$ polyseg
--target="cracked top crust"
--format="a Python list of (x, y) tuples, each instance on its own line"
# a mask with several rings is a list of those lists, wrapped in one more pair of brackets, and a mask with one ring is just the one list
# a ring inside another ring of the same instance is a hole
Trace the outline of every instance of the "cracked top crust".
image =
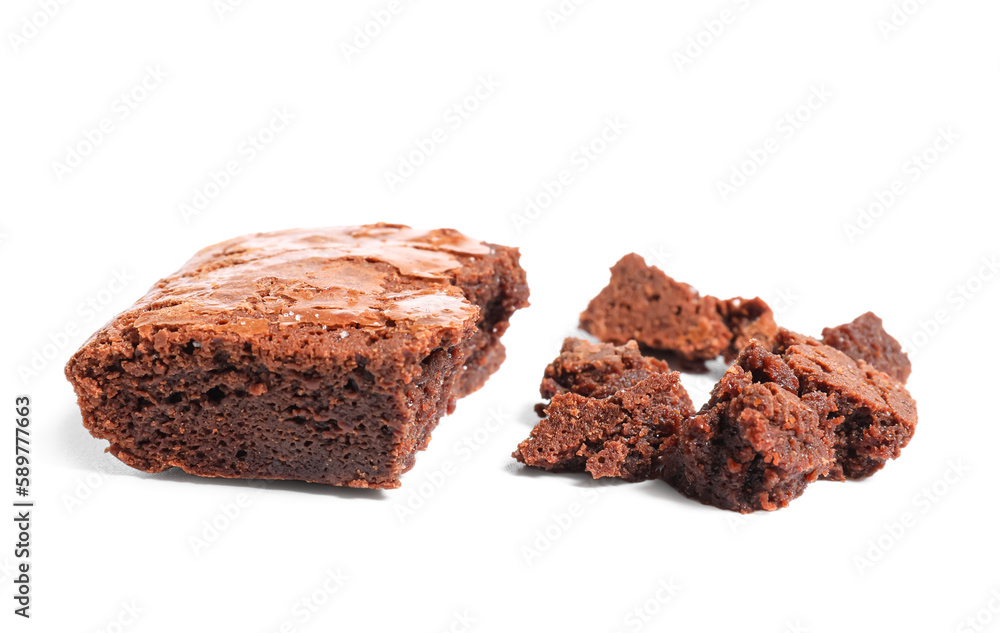
[(250, 335), (267, 333), (273, 323), (282, 326), (304, 323), (330, 327), (375, 327), (464, 329), (478, 318), (479, 311), (451, 281), (451, 273), (462, 266), (458, 256), (485, 256), (494, 252), (491, 246), (450, 229), (418, 231), (403, 225), (383, 224), (317, 229), (296, 229), (239, 237), (202, 249), (175, 274), (160, 281), (133, 307), (139, 311), (133, 324), (143, 336), (160, 327), (203, 325), (212, 329)]

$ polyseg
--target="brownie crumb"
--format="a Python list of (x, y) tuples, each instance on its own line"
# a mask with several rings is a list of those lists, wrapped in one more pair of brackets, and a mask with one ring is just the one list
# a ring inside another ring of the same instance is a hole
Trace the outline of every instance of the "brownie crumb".
[(578, 338), (570, 337), (565, 339), (559, 356), (546, 368), (540, 391), (542, 398), (549, 399), (558, 394), (569, 392), (588, 397), (603, 398), (611, 396), (622, 389), (628, 388), (657, 373), (670, 373), (669, 365), (664, 361), (642, 355), (635, 340), (618, 347), (609, 343), (594, 343)]
[(684, 495), (706, 504), (743, 513), (781, 508), (802, 494), (807, 485), (828, 472), (834, 461), (832, 427), (837, 422), (829, 417), (835, 407), (829, 395), (814, 391), (798, 396), (798, 382), (790, 368), (756, 340), (751, 341), (714, 389), (710, 400), (698, 414), (684, 421), (678, 434), (665, 443), (659, 462), (662, 477)]
[(663, 442), (674, 435), (682, 421), (694, 413), (693, 405), (676, 372), (668, 374), (655, 374), (607, 398), (588, 397), (569, 392), (556, 394), (547, 408), (548, 417), (540, 421), (513, 454), (517, 460), (529, 466), (556, 472), (588, 472), (595, 478), (616, 477), (633, 482), (654, 478), (654, 461), (662, 450)]
[(603, 341), (621, 345), (632, 339), (649, 348), (671, 352), (684, 359), (703, 361), (723, 355), (730, 359), (734, 358), (750, 338), (755, 337), (769, 345), (777, 329), (771, 309), (759, 298), (721, 300), (711, 296), (702, 296), (692, 286), (674, 280), (657, 267), (647, 265), (641, 256), (631, 252), (611, 268), (611, 281), (591, 302), (580, 318), (580, 327)]
[(899, 342), (884, 329), (882, 320), (873, 313), (869, 312), (860, 316), (850, 323), (831, 328), (824, 329), (822, 333), (822, 342), (844, 353), (855, 360), (863, 360), (874, 368), (887, 374), (902, 384), (905, 384), (911, 372), (911, 363)]
[(800, 392), (819, 391), (832, 397), (837, 409), (829, 415), (838, 419), (834, 445), (836, 461), (824, 478), (837, 480), (866, 478), (881, 469), (887, 460), (897, 458), (913, 436), (918, 419), (915, 401), (899, 381), (862, 360), (855, 360), (839, 350), (806, 336), (781, 329), (776, 338), (775, 349), (798, 379)]
[(761, 342), (768, 347), (774, 339), (778, 329), (772, 310), (761, 298), (757, 297), (752, 299), (736, 298), (727, 300), (719, 303), (719, 311), (733, 336), (729, 349), (724, 351), (727, 360), (735, 359), (753, 338)]

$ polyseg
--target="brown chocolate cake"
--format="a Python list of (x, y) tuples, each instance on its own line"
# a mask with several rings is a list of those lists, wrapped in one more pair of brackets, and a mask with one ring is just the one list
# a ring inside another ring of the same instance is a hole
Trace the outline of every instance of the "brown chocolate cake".
[(831, 328), (824, 329), (822, 333), (822, 342), (844, 353), (855, 360), (863, 360), (876, 369), (889, 375), (904, 385), (911, 372), (911, 362), (898, 341), (886, 332), (881, 319), (873, 313), (869, 312), (860, 316), (850, 323)]
[(723, 301), (711, 296), (702, 296), (691, 286), (676, 281), (654, 266), (648, 266), (640, 255), (633, 253), (627, 255), (611, 268), (611, 281), (591, 302), (580, 318), (580, 327), (603, 341), (619, 345), (633, 339), (650, 348), (674, 353), (683, 359), (699, 361), (713, 359), (721, 354), (732, 360), (752, 336), (769, 345), (777, 329), (771, 309), (759, 298), (748, 300), (740, 298)]
[(710, 400), (698, 414), (685, 420), (676, 436), (664, 444), (660, 461), (662, 477), (684, 495), (707, 504), (744, 513), (784, 507), (805, 490), (806, 486), (828, 472), (834, 461), (832, 428), (837, 422), (828, 418), (834, 407), (831, 397), (813, 390), (799, 397), (797, 379), (787, 365), (755, 340), (751, 341), (712, 392)]
[(689, 396), (681, 384), (677, 371), (670, 374), (656, 374), (607, 398), (587, 397), (568, 392), (556, 395), (547, 408), (548, 417), (541, 420), (513, 454), (517, 460), (529, 466), (557, 472), (589, 472), (594, 478), (617, 477), (630, 481), (641, 481), (653, 477), (655, 457), (660, 453), (662, 442), (674, 434), (682, 420), (694, 412)]
[(452, 230), (417, 231), (401, 225), (379, 225), (265, 233), (237, 238), (202, 250), (176, 273), (158, 282), (144, 297), (92, 336), (70, 360), (65, 372), (76, 390), (85, 425), (95, 437), (110, 441), (109, 451), (128, 465), (153, 473), (175, 466), (195, 475), (241, 478), (290, 479), (359, 487), (395, 488), (441, 416), (453, 410), (456, 398), (477, 390), (505, 359), (501, 338), (514, 311), (527, 305), (528, 290), (517, 249), (476, 241)]

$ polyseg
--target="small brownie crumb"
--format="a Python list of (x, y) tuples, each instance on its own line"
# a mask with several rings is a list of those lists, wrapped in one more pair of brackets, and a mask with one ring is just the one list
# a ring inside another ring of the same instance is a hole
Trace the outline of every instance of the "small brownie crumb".
[(733, 335), (733, 339), (728, 350), (723, 353), (728, 360), (735, 359), (753, 338), (761, 342), (766, 346), (770, 345), (777, 333), (778, 327), (774, 319), (773, 310), (760, 298), (747, 299), (735, 298), (719, 302), (719, 311)]
[(381, 225), (293, 230), (244, 236), (203, 249), (174, 274), (163, 279), (131, 307), (94, 334), (68, 362), (65, 373), (76, 390), (84, 424), (91, 434), (110, 443), (108, 451), (127, 465), (152, 473), (176, 467), (195, 475), (232, 478), (287, 479), (370, 488), (394, 488), (427, 442), (440, 417), (454, 410), (456, 398), (478, 389), (505, 358), (500, 339), (514, 310), (527, 305), (528, 290), (517, 249), (480, 242), (453, 230), (417, 231), (401, 225)]
[(863, 360), (873, 367), (889, 375), (904, 385), (911, 372), (911, 363), (899, 342), (884, 329), (882, 320), (873, 313), (869, 312), (860, 316), (850, 323), (831, 328), (824, 329), (822, 333), (822, 342), (844, 353), (855, 360)]
[(609, 343), (594, 343), (578, 338), (570, 337), (565, 339), (559, 356), (546, 368), (540, 391), (542, 398), (549, 399), (558, 394), (570, 392), (583, 396), (597, 398), (606, 398), (655, 374), (671, 372), (668, 364), (664, 361), (642, 355), (636, 342), (631, 341), (619, 347)]
[(760, 299), (734, 299), (723, 301), (711, 296), (702, 296), (691, 286), (674, 280), (657, 267), (647, 265), (641, 256), (633, 253), (627, 255), (612, 267), (610, 283), (591, 302), (580, 318), (581, 327), (603, 341), (621, 345), (632, 339), (652, 349), (671, 352), (686, 360), (710, 360), (721, 354), (732, 360), (751, 336), (769, 344), (776, 331), (772, 310)]
[(781, 328), (776, 338), (774, 349), (794, 373), (800, 384), (799, 392), (818, 391), (832, 396), (837, 408), (830, 416), (840, 419), (835, 430), (835, 444), (836, 462), (824, 478), (837, 480), (866, 478), (881, 469), (887, 460), (897, 458), (913, 436), (918, 419), (916, 404), (902, 383), (862, 360), (856, 361), (840, 351), (811, 338)]
[(616, 477), (635, 482), (654, 477), (654, 460), (661, 451), (663, 442), (674, 435), (683, 420), (694, 413), (693, 405), (676, 372), (669, 374), (656, 374), (607, 398), (591, 398), (572, 393), (556, 394), (547, 408), (548, 417), (540, 421), (513, 454), (517, 460), (529, 466), (557, 472), (589, 472), (594, 478)]
[(833, 463), (833, 422), (828, 416), (835, 406), (829, 396), (814, 391), (798, 396), (798, 380), (781, 358), (769, 352), (756, 340), (751, 341), (714, 389), (710, 400), (697, 415), (684, 421), (677, 436), (666, 442), (660, 460), (661, 476), (685, 496), (710, 505), (743, 513), (781, 508), (803, 493), (807, 485), (826, 473)]

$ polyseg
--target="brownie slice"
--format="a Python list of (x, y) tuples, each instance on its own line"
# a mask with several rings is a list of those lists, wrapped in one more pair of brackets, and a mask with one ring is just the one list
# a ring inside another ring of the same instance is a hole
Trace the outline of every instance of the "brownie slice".
[(747, 300), (740, 298), (723, 301), (711, 296), (702, 296), (692, 286), (674, 280), (657, 267), (647, 265), (641, 256), (631, 252), (611, 268), (611, 281), (591, 302), (580, 318), (580, 327), (603, 341), (621, 345), (632, 339), (650, 348), (674, 353), (682, 359), (700, 361), (712, 359), (722, 354), (731, 360), (752, 336), (770, 344), (776, 330), (772, 311), (762, 299)]
[(548, 417), (540, 421), (513, 454), (517, 460), (529, 466), (557, 472), (588, 472), (595, 478), (616, 477), (635, 482), (654, 477), (654, 460), (661, 451), (661, 444), (675, 433), (682, 420), (694, 413), (690, 398), (680, 382), (678, 372), (667, 374), (656, 374), (607, 398), (594, 398), (566, 392), (555, 395), (547, 409)]
[(913, 436), (918, 419), (915, 401), (900, 382), (862, 360), (856, 361), (840, 351), (809, 337), (779, 328), (774, 348), (799, 380), (799, 391), (818, 391), (832, 396), (837, 409), (829, 415), (838, 419), (834, 445), (836, 462), (824, 478), (837, 480), (866, 478), (881, 469), (887, 460), (897, 458)]
[(559, 356), (546, 368), (540, 391), (543, 398), (550, 399), (557, 394), (571, 392), (587, 397), (602, 398), (611, 396), (622, 389), (630, 387), (655, 374), (671, 372), (668, 364), (661, 360), (641, 355), (637, 342), (631, 341), (619, 347), (608, 343), (594, 343), (578, 338), (570, 337), (565, 339)]
[(905, 384), (911, 372), (911, 362), (898, 341), (886, 332), (881, 319), (873, 313), (869, 312), (860, 316), (850, 323), (831, 328), (824, 329), (822, 333), (822, 342), (844, 353), (855, 360), (863, 360), (876, 369), (889, 375), (899, 382)]
[(832, 427), (836, 422), (828, 418), (834, 406), (829, 396), (813, 390), (799, 397), (797, 379), (781, 358), (769, 352), (756, 340), (752, 340), (714, 389), (709, 401), (698, 414), (684, 421), (677, 435), (665, 443), (660, 460), (662, 477), (684, 495), (706, 504), (743, 513), (781, 508), (802, 494), (807, 485), (826, 473), (834, 462)]
[(291, 479), (358, 487), (395, 488), (441, 416), (453, 410), (456, 398), (477, 389), (504, 359), (500, 338), (513, 311), (527, 304), (528, 290), (516, 249), (475, 241), (453, 230), (417, 231), (401, 225), (377, 225), (264, 233), (237, 238), (202, 250), (176, 273), (158, 282), (146, 295), (92, 336), (70, 360), (65, 371), (76, 391), (85, 426), (97, 438), (110, 441), (108, 451), (130, 466), (153, 473), (175, 466), (195, 475), (242, 478)]

